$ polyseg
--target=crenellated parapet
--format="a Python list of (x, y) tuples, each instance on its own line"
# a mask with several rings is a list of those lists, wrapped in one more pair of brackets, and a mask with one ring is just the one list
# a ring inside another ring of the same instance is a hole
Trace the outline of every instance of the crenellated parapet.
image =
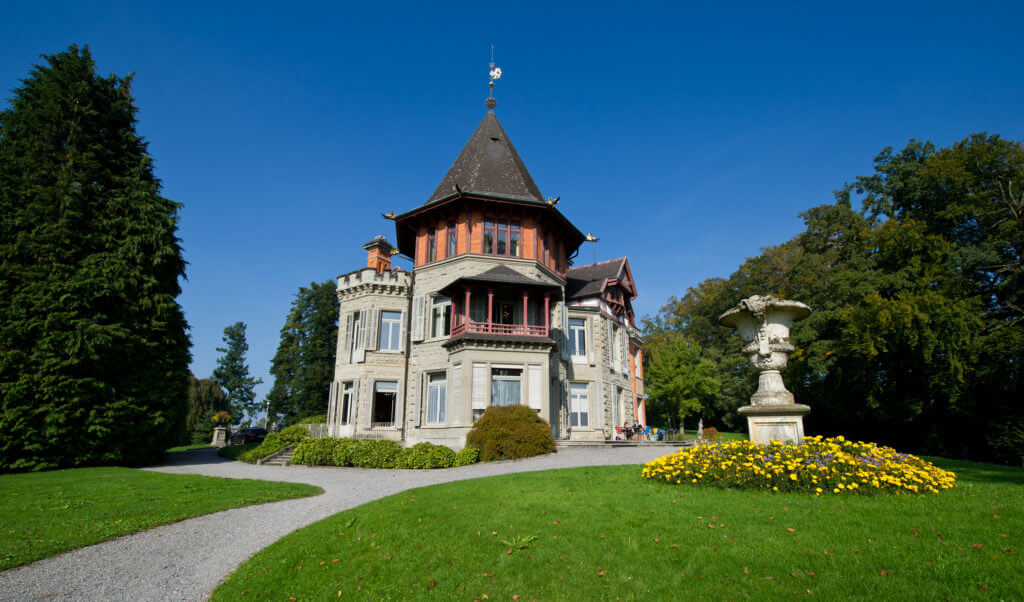
[(338, 276), (337, 293), (339, 301), (344, 301), (345, 299), (369, 294), (396, 295), (408, 295), (411, 284), (411, 273), (404, 271), (391, 271), (377, 272), (374, 268), (368, 267), (359, 270)]

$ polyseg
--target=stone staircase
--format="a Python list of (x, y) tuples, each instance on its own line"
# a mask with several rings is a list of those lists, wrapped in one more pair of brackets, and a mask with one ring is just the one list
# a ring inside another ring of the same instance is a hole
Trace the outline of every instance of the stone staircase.
[(264, 458), (257, 461), (257, 465), (282, 466), (289, 466), (294, 453), (295, 445), (290, 445)]

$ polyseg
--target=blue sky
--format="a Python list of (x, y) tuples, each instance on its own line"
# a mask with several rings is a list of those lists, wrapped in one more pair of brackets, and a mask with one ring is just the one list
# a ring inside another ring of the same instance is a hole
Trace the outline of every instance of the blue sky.
[(947, 145), (978, 130), (1024, 139), (1024, 47), (1019, 42), (1024, 3), (828, 3), (797, 1), (769, 3), (418, 3), (239, 3), (39, 2), (6, 5), (0, 27), (0, 89), (11, 91), (42, 53), (58, 52), (72, 43), (89, 44), (102, 74), (134, 72), (140, 132), (148, 139), (165, 195), (183, 204), (180, 234), (189, 268), (181, 300), (191, 327), (194, 374), (204, 378), (213, 371), (223, 328), (240, 319), (248, 324), (251, 371), (266, 381), (257, 389), (261, 399), (271, 385), (268, 370), (288, 308), (298, 287), (362, 267), (366, 259), (361, 244), (382, 233), (394, 241), (394, 228), (379, 213), (412, 209), (429, 197), (484, 114), (490, 45), (505, 76), (496, 84), (497, 114), (544, 195), (561, 196), (560, 210), (581, 229), (602, 239), (580, 251), (580, 263), (628, 255), (639, 290), (636, 312), (646, 315), (707, 277), (729, 275), (744, 259), (801, 231), (800, 211), (831, 200), (831, 191), (870, 169), (873, 157), (886, 146), (900, 147), (913, 137)]

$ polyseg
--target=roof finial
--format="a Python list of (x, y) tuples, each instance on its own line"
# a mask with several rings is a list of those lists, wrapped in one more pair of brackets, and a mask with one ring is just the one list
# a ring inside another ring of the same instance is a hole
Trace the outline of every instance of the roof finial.
[(494, 84), (495, 80), (500, 79), (502, 72), (500, 68), (495, 67), (494, 58), (494, 46), (491, 44), (491, 59), (489, 64), (490, 68), (489, 96), (486, 100), (485, 104), (489, 109), (493, 110), (497, 103), (493, 95)]

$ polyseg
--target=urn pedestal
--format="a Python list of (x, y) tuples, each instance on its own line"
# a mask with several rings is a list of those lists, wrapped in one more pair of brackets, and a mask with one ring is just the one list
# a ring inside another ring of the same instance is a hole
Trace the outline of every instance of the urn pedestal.
[(213, 428), (213, 437), (211, 445), (218, 448), (227, 446), (227, 438), (228, 428), (219, 426)]
[(810, 315), (810, 308), (803, 303), (779, 299), (769, 296), (756, 295), (742, 301), (719, 317), (721, 323), (735, 328), (745, 342), (742, 352), (748, 355), (752, 365), (759, 371), (758, 390), (752, 395), (750, 405), (739, 408), (738, 412), (747, 418), (750, 441), (763, 444), (773, 440), (800, 443), (804, 434), (803, 417), (811, 411), (809, 406), (795, 403), (793, 395), (785, 387), (781, 374), (788, 362), (788, 354), (795, 350), (788, 340), (792, 324)]

